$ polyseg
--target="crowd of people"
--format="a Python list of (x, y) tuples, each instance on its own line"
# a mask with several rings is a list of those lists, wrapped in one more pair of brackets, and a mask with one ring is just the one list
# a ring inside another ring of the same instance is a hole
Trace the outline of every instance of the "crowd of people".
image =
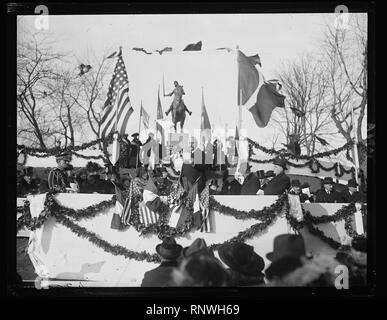
[(219, 287), (232, 286), (236, 287), (265, 286), (283, 286), (334, 287), (337, 276), (334, 269), (339, 265), (345, 264), (350, 272), (348, 281), (349, 287), (366, 286), (366, 246), (365, 239), (358, 239), (353, 241), (353, 251), (338, 251), (335, 257), (324, 254), (312, 256), (306, 252), (304, 240), (301, 234), (282, 234), (274, 238), (273, 245), (273, 251), (266, 254), (266, 258), (270, 261), (270, 265), (266, 268), (264, 259), (254, 251), (254, 247), (242, 242), (231, 242), (220, 245), (217, 249), (218, 256), (207, 245), (204, 239), (198, 238), (189, 246), (184, 248), (172, 237), (165, 237), (161, 243), (156, 246), (156, 251), (160, 258), (161, 262), (159, 266), (146, 272), (143, 277), (141, 287)]
[[(22, 171), (18, 171), (17, 190), (17, 195), (21, 197), (31, 194), (43, 193), (51, 189), (61, 192), (88, 193), (115, 194), (115, 186), (128, 190), (131, 179), (143, 175), (142, 171), (147, 171), (154, 176), (159, 195), (164, 196), (168, 195), (171, 187), (178, 175), (173, 176), (173, 170), (167, 166), (160, 166), (151, 171), (145, 166), (138, 167), (133, 177), (126, 175), (120, 175), (114, 167), (110, 166), (104, 168), (94, 162), (88, 162), (85, 168), (79, 168), (75, 170), (71, 164), (71, 155), (65, 153), (56, 155), (57, 167), (51, 170), (46, 180), (34, 177), (34, 171), (32, 167), (27, 167)], [(356, 180), (351, 179), (344, 190), (340, 192), (334, 189), (335, 183), (331, 177), (325, 177), (321, 182), (321, 189), (314, 193), (310, 192), (310, 186), (307, 182), (302, 184), (298, 179), (291, 180), (286, 174), (286, 161), (280, 158), (276, 158), (273, 163), (273, 170), (251, 172), (249, 166), (244, 176), (240, 177), (228, 174), (228, 170), (218, 171), (206, 171), (205, 178), (209, 186), (211, 195), (279, 195), (286, 192), (300, 196), (300, 202), (337, 203), (366, 202), (366, 195), (359, 190)]]

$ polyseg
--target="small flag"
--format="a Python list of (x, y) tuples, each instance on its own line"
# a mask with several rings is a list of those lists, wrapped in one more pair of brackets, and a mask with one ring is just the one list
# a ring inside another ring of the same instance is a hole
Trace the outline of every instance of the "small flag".
[(148, 114), (145, 110), (142, 105), (142, 102), (141, 105), (141, 115), (140, 115), (142, 119), (144, 127), (147, 129), (149, 128), (149, 118), (150, 118)]
[(113, 217), (111, 223), (111, 228), (114, 229), (121, 229), (125, 226), (124, 225), (122, 217), (125, 215), (129, 217), (127, 220), (129, 220), (130, 216), (130, 201), (129, 197), (127, 198), (124, 197), (121, 190), (120, 189), (116, 184), (115, 186), (116, 199), (115, 208), (115, 212), (113, 213)]
[(158, 214), (154, 211), (149, 208), (143, 201), (139, 205), (139, 210), (140, 222), (146, 226), (149, 226), (150, 224), (154, 224), (158, 222)]
[(199, 201), (201, 212), (201, 224), (200, 231), (203, 232), (211, 232), (212, 228), (210, 218), (209, 197), (209, 186), (207, 185), (203, 190), (200, 195), (200, 203)]
[(184, 51), (200, 51), (202, 48), (202, 41), (200, 41), (196, 43), (189, 44), (182, 50)]

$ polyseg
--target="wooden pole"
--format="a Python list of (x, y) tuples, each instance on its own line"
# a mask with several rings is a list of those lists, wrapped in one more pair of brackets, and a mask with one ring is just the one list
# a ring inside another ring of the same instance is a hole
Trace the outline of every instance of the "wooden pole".
[(353, 146), (355, 170), (355, 178), (357, 183), (359, 184), (359, 176), (358, 178), (359, 167), (358, 150), (357, 146), (358, 142), (357, 135), (357, 131), (355, 117), (353, 104), (352, 106), (351, 112), (352, 120), (352, 129), (354, 133), (354, 146)]
[[(140, 135), (141, 126), (142, 110), (142, 99), (141, 102), (140, 114), (139, 121), (139, 127), (138, 132)], [(138, 163), (140, 148), (141, 147), (137, 146), (137, 150), (136, 165), (136, 170), (138, 167)]]

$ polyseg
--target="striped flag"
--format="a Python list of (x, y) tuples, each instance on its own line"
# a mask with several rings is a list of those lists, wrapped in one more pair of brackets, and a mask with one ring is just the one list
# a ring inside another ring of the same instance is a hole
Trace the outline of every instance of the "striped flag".
[(129, 84), (126, 69), (121, 55), (119, 55), (113, 75), (110, 84), (106, 100), (103, 108), (103, 112), (99, 134), (102, 139), (109, 135), (113, 131), (118, 131), (121, 135), (125, 133), (129, 118), (134, 111), (131, 105), (128, 93), (129, 91)]
[(149, 128), (149, 118), (150, 118), (148, 114), (144, 108), (143, 107), (141, 102), (141, 111), (140, 116), (142, 119), (144, 127), (147, 129)]
[(140, 222), (144, 224), (147, 226), (158, 222), (158, 214), (150, 209), (144, 202), (141, 202), (139, 205), (139, 210)]
[(116, 201), (115, 206), (115, 212), (112, 219), (111, 224), (111, 228), (116, 229), (122, 229), (125, 224), (123, 219), (121, 218), (124, 216), (128, 217), (126, 221), (129, 221), (130, 215), (131, 199), (130, 197), (126, 198), (124, 197), (122, 192), (119, 187), (115, 184)]
[(200, 195), (200, 199), (201, 219), (202, 222), (200, 230), (202, 232), (211, 232), (212, 228), (210, 218), (209, 197), (209, 186), (207, 185), (203, 190)]

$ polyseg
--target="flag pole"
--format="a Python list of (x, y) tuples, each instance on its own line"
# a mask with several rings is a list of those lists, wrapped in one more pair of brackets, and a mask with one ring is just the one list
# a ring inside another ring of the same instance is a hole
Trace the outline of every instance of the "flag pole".
[(358, 174), (359, 170), (359, 163), (358, 154), (357, 143), (358, 145), (357, 133), (356, 122), (354, 121), (355, 117), (353, 103), (352, 105), (351, 111), (352, 125), (352, 129), (354, 132), (354, 144), (353, 148), (354, 154), (355, 174), (355, 179), (358, 184), (359, 184), (359, 178)]
[(164, 72), (163, 74), (163, 78), (162, 76), (163, 84), (163, 96), (165, 96), (165, 89), (164, 76)]
[[(138, 133), (140, 134), (141, 129), (141, 125), (142, 111), (142, 99), (141, 101), (140, 115), (139, 120), (139, 126)], [(138, 167), (138, 163), (140, 148), (136, 148), (138, 149), (137, 151), (136, 166), (136, 170)]]

